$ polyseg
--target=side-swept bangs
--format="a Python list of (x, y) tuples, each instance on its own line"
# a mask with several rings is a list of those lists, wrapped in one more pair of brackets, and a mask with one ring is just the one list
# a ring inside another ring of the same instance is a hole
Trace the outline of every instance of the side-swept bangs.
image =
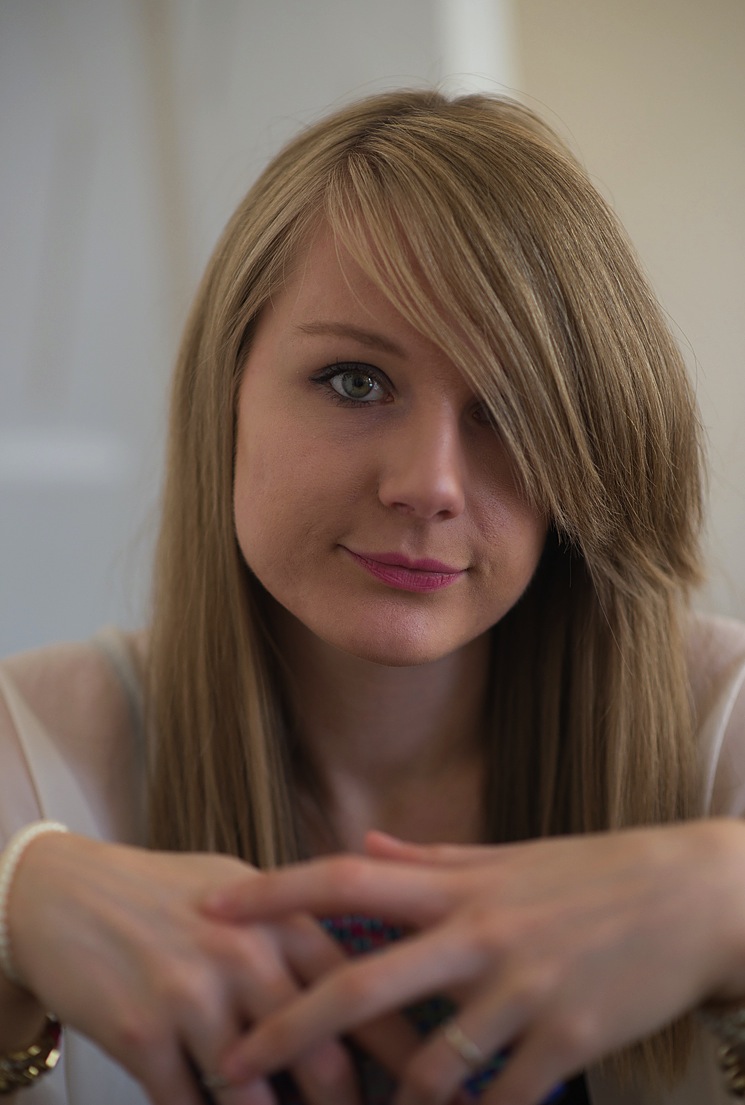
[(561, 539), (581, 553), (601, 591), (610, 586), (638, 594), (647, 585), (691, 583), (697, 579), (696, 536), (700, 519), (699, 444), (695, 407), (682, 360), (622, 230), (580, 167), (542, 123), (513, 103), (471, 96), (464, 100), (392, 114), (364, 132), (328, 174), (323, 213), (344, 245), (405, 316), (452, 358), (485, 402), (513, 457), (527, 496), (544, 510)]

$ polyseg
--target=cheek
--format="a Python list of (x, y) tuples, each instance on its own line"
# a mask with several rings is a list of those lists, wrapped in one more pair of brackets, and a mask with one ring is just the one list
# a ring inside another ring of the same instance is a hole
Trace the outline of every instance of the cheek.
[(528, 508), (524, 503), (513, 517), (513, 545), (517, 571), (523, 575), (525, 586), (529, 582), (538, 566), (545, 546), (548, 527), (544, 518), (535, 510)]
[(521, 501), (519, 505), (514, 510), (512, 517), (512, 523), (515, 536), (515, 545), (521, 552), (521, 558), (530, 563), (537, 564), (544, 548), (548, 529), (547, 521), (538, 510)]
[(284, 575), (296, 571), (295, 561), (300, 550), (318, 542), (325, 529), (333, 525), (335, 510), (340, 500), (335, 474), (346, 471), (344, 465), (335, 466), (328, 449), (317, 443), (284, 430), (255, 436), (239, 441), (236, 456), (234, 487), (234, 523), (240, 547), (249, 566), (259, 575)]
[(262, 545), (276, 541), (275, 529), (278, 522), (277, 511), (271, 508), (273, 502), (282, 501), (277, 491), (283, 482), (282, 473), (278, 471), (272, 438), (263, 439), (253, 434), (250, 439), (245, 432), (238, 440), (235, 465), (233, 502), (235, 531), (245, 559), (252, 568), (254, 556), (260, 555)]
[(491, 551), (488, 555), (491, 571), (498, 574), (506, 585), (523, 589), (530, 581), (539, 563), (545, 543), (548, 527), (541, 513), (515, 494), (510, 493), (488, 498), (482, 505), (482, 530), (487, 548)]
[(542, 554), (548, 530), (547, 520), (542, 512), (528, 501), (521, 489), (515, 468), (505, 449), (499, 448), (482, 470), (492, 472), (493, 480), (488, 487), (484, 487), (478, 507), (483, 526), (482, 532), (486, 533), (489, 546), (497, 551), (500, 559), (527, 584), (532, 577)]

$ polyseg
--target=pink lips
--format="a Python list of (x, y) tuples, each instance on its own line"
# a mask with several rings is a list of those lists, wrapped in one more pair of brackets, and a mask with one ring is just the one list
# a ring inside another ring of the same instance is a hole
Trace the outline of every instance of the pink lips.
[(435, 591), (451, 585), (465, 574), (465, 570), (452, 567), (434, 559), (426, 559), (413, 560), (398, 553), (358, 553), (347, 549), (352, 558), (370, 574), (395, 589), (422, 593)]

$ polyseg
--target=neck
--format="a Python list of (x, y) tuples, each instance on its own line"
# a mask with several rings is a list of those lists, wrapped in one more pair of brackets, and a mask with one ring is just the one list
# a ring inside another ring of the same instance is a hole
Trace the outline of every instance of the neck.
[[(284, 610), (276, 609), (273, 620), (281, 654), (285, 659), (289, 699), (295, 723), (295, 735), (317, 781), (336, 846), (359, 849), (365, 830), (374, 827), (416, 840), (478, 840), (481, 832), (482, 741), (490, 642), (487, 634), (438, 661), (413, 667), (389, 667), (363, 660), (324, 643)], [(316, 839), (313, 850), (327, 850), (329, 843)]]

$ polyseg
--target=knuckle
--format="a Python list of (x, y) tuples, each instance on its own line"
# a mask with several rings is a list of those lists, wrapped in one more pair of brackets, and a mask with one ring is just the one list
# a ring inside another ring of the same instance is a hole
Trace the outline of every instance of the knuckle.
[(552, 1038), (554, 1048), (573, 1066), (582, 1064), (586, 1057), (594, 1055), (599, 1035), (599, 1029), (596, 1017), (581, 1009), (568, 1014), (564, 1013), (553, 1027)]
[(542, 1008), (555, 988), (555, 981), (552, 970), (544, 969), (517, 970), (508, 988), (508, 1001), (513, 1014), (521, 1019), (527, 1019), (535, 1014), (536, 1010)]
[(149, 1056), (156, 1055), (165, 1044), (167, 1034), (164, 1029), (161, 1019), (140, 1008), (130, 1008), (120, 1011), (113, 1027), (114, 1047), (118, 1053), (133, 1057), (138, 1067), (147, 1062)]
[(438, 1102), (442, 1095), (442, 1074), (437, 1065), (433, 1062), (431, 1057), (421, 1054), (408, 1065), (403, 1073), (401, 1081), (412, 1101), (426, 1105), (431, 1102)]
[(510, 949), (512, 942), (511, 934), (505, 918), (488, 902), (475, 901), (469, 906), (467, 917), (467, 929), (471, 947), (477, 954), (490, 957), (505, 955)]
[(178, 1015), (210, 1005), (214, 989), (214, 981), (210, 972), (205, 966), (194, 963), (190, 965), (188, 970), (178, 967), (166, 972), (160, 983), (159, 990), (160, 1002)]
[(346, 855), (332, 858), (326, 866), (325, 875), (328, 889), (333, 892), (349, 892), (353, 894), (364, 888), (367, 882), (369, 864), (364, 857), (352, 855)]

